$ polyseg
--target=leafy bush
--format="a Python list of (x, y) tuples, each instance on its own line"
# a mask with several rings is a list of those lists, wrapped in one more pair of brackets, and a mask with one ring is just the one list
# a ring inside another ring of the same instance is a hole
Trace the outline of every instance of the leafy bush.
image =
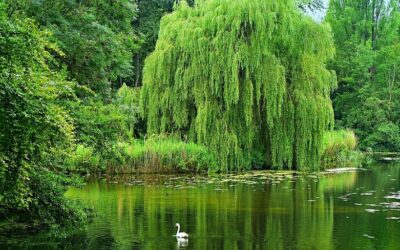
[(76, 170), (84, 172), (94, 172), (98, 170), (99, 169), (100, 161), (100, 157), (94, 153), (94, 151), (92, 147), (86, 147), (83, 145), (78, 145), (75, 151), (72, 155), (69, 162), (71, 167), (70, 169), (72, 170)]
[(83, 145), (88, 145), (87, 148), (78, 147), (72, 159), (73, 164), (81, 166), (80, 171), (89, 172), (100, 171), (107, 168), (125, 164), (125, 157), (122, 150), (119, 145), (123, 142), (132, 141), (135, 136), (143, 132), (140, 126), (137, 130), (135, 125), (141, 122), (139, 115), (138, 101), (139, 95), (138, 89), (134, 89), (123, 85), (118, 91), (111, 103), (106, 104), (100, 100), (96, 99), (96, 96), (92, 96), (85, 100), (72, 102), (69, 103), (76, 127), (75, 131), (77, 136), (78, 142)]
[(392, 152), (396, 152), (400, 151), (400, 130), (399, 126), (390, 122), (379, 124), (375, 130), (366, 137), (364, 144), (367, 147), (374, 148), (374, 151), (379, 151), (383, 152), (387, 151)]
[[(37, 169), (30, 174), (30, 179), (29, 184), (31, 192), (30, 197), (31, 201), (29, 207), (30, 213), (25, 214), (20, 214), (20, 220), (24, 221), (35, 222), (40, 225), (47, 225), (52, 228), (55, 229), (62, 227), (73, 225), (78, 225), (88, 220), (88, 218), (91, 214), (90, 210), (82, 206), (79, 202), (71, 200), (65, 198), (64, 194), (67, 190), (67, 186), (76, 184), (73, 179), (47, 170), (47, 169), (38, 167)], [(31, 214), (38, 215), (38, 217), (30, 218)]]
[(341, 167), (360, 167), (364, 158), (362, 153), (357, 150), (357, 139), (353, 131), (349, 130), (341, 130), (337, 131), (333, 131), (327, 132), (324, 136), (323, 152), (321, 162), (321, 168), (323, 169)]
[(82, 208), (64, 197), (64, 192), (67, 186), (72, 184), (65, 174), (64, 163), (65, 156), (69, 154), (73, 144), (74, 136), (74, 127), (67, 110), (61, 104), (65, 98), (73, 95), (71, 90), (74, 83), (66, 80), (63, 72), (53, 71), (50, 64), (54, 59), (52, 55), (63, 55), (51, 41), (49, 33), (42, 31), (29, 19), (13, 20), (4, 12), (4, 6), (0, 3), (0, 73), (0, 203), (0, 220), (7, 217), (12, 217), (19, 221), (37, 222), (48, 227), (55, 227), (85, 221), (86, 213)]
[(96, 152), (101, 152), (101, 150), (106, 149), (114, 142), (121, 140), (125, 140), (127, 137), (128, 129), (125, 122), (125, 117), (120, 111), (117, 105), (113, 104), (106, 104), (93, 98), (94, 99), (87, 100), (83, 102), (75, 102), (70, 104), (71, 106), (72, 115), (75, 121), (76, 133), (79, 143), (92, 146)]

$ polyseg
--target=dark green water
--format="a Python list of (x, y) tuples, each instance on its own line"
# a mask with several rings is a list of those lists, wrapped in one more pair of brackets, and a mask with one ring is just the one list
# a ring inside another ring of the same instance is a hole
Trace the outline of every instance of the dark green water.
[[(90, 225), (83, 229), (78, 229), (70, 234), (66, 240), (58, 241), (34, 237), (14, 242), (14, 247), (23, 246), (39, 249), (67, 248), (80, 249), (224, 249), (400, 249), (400, 164), (395, 165), (377, 165), (368, 170), (340, 174), (312, 175), (271, 174), (271, 172), (253, 172), (240, 175), (230, 175), (209, 177), (193, 176), (146, 175), (136, 176), (125, 176), (120, 178), (92, 180), (82, 189), (72, 189), (67, 193), (68, 197), (80, 200), (96, 209), (98, 215)], [(181, 223), (182, 229), (190, 235), (189, 241), (181, 244), (172, 236), (176, 233), (175, 223)]]

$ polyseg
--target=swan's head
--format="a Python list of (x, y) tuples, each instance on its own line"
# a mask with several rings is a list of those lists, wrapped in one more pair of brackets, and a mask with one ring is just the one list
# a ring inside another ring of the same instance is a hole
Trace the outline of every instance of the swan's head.
[(180, 226), (179, 223), (175, 223), (177, 224), (174, 226), (179, 227)]

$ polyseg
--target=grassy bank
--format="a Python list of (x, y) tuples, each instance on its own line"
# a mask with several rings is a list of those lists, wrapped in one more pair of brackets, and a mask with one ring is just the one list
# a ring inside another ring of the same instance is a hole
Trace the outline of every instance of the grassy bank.
[(78, 146), (74, 156), (72, 157), (71, 166), (76, 170), (91, 170), (88, 172), (100, 171), (110, 173), (135, 173), (158, 172), (184, 172), (188, 171), (192, 172), (201, 171), (205, 171), (216, 168), (216, 162), (214, 157), (205, 147), (189, 142), (184, 142), (180, 140), (160, 135), (151, 137), (145, 140), (133, 140), (130, 142), (120, 142), (115, 145), (113, 149), (114, 155), (112, 160), (102, 159), (89, 147)]
[(209, 169), (215, 169), (216, 165), (215, 160), (211, 153), (204, 147), (193, 143), (187, 143), (176, 139), (159, 136), (155, 136), (143, 141), (136, 140), (132, 143), (123, 143), (119, 144), (125, 157), (125, 163), (123, 166), (109, 167), (108, 171), (121, 173), (128, 172), (171, 172), (188, 171), (192, 172), (197, 171), (205, 171)]
[[(82, 145), (78, 145), (69, 162), (69, 167), (71, 171), (85, 173), (105, 172), (110, 174), (121, 173), (179, 172), (193, 172), (213, 170), (218, 169), (215, 157), (208, 149), (203, 146), (164, 135), (155, 135), (144, 140), (135, 139), (128, 142), (116, 142), (108, 149), (109, 153), (105, 155), (97, 153), (92, 147)], [(321, 170), (326, 169), (344, 167), (360, 167), (364, 160), (364, 155), (357, 148), (357, 139), (353, 131), (347, 130), (333, 131), (327, 132), (324, 137), (324, 143), (323, 152), (321, 158)]]
[(337, 131), (331, 131), (326, 133), (324, 137), (324, 141), (323, 152), (321, 159), (321, 169), (325, 169), (343, 167), (359, 167), (363, 164), (364, 156), (357, 148), (358, 141), (353, 131), (349, 130), (339, 130)]

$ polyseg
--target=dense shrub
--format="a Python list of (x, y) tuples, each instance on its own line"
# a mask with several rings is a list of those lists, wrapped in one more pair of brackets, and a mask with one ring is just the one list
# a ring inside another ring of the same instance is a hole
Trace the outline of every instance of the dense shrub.
[[(31, 191), (30, 198), (29, 213), (20, 214), (20, 220), (30, 222), (30, 223), (35, 222), (39, 225), (47, 225), (51, 228), (55, 229), (72, 225), (78, 225), (85, 221), (87, 221), (89, 216), (91, 216), (91, 212), (88, 208), (84, 208), (79, 202), (67, 199), (64, 195), (69, 185), (78, 185), (73, 178), (67, 177), (51, 171), (45, 168), (36, 167), (36, 171), (31, 171), (30, 176), (29, 187)], [(35, 214), (35, 217), (30, 217)]]
[(322, 169), (342, 167), (357, 167), (361, 166), (364, 157), (362, 153), (357, 150), (357, 139), (353, 131), (347, 130), (340, 130), (338, 131), (331, 131), (326, 133), (324, 137), (323, 152), (321, 163), (321, 167)]
[(63, 195), (67, 186), (72, 184), (65, 172), (64, 161), (73, 146), (74, 136), (74, 128), (67, 110), (62, 104), (64, 99), (72, 95), (71, 90), (74, 83), (66, 80), (63, 73), (52, 70), (53, 55), (63, 56), (56, 46), (50, 42), (50, 35), (46, 32), (42, 31), (29, 19), (13, 20), (5, 13), (4, 6), (0, 2), (0, 133), (0, 220), (11, 216), (17, 221), (34, 221), (49, 227), (54, 227), (83, 221), (86, 216), (85, 211), (68, 200)]
[(389, 122), (387, 123), (383, 123), (377, 126), (377, 128), (367, 136), (363, 144), (367, 148), (371, 148), (375, 151), (382, 152), (396, 152), (400, 151), (400, 127), (393, 123)]
[(123, 115), (125, 121), (127, 133), (129, 139), (143, 135), (145, 126), (142, 121), (140, 115), (139, 101), (140, 97), (140, 88), (133, 88), (126, 86), (128, 85), (123, 84), (121, 88), (117, 92), (115, 100), (115, 104), (118, 106), (119, 110)]
[(124, 84), (117, 92), (112, 102), (107, 104), (97, 99), (95, 95), (90, 97), (85, 100), (79, 100), (75, 102), (70, 102), (69, 105), (76, 127), (75, 131), (78, 143), (80, 144), (76, 149), (71, 159), (70, 164), (73, 170), (85, 173), (102, 171), (107, 168), (125, 164), (125, 158), (119, 144), (125, 142), (129, 142), (143, 134), (139, 112), (138, 104), (139, 100), (139, 89), (130, 88)]
[(69, 162), (70, 170), (89, 173), (94, 172), (99, 170), (100, 162), (100, 157), (96, 154), (94, 153), (94, 149), (91, 147), (87, 147), (83, 145), (78, 145), (76, 149), (73, 153), (69, 160)]

